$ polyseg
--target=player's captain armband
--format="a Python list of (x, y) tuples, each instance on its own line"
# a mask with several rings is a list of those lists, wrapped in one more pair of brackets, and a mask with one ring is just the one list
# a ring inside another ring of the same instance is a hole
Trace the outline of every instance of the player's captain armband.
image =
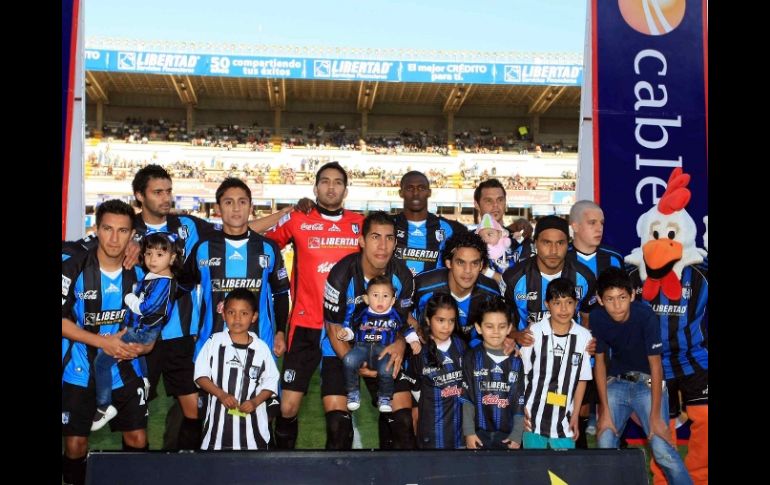
[(336, 289), (327, 281), (325, 285), (324, 293), (324, 297), (329, 303), (339, 304), (339, 300), (340, 292)]

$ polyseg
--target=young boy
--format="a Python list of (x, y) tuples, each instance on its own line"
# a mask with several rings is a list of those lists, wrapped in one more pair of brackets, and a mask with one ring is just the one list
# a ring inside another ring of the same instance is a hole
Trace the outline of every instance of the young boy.
[(391, 402), (394, 388), (394, 380), (391, 372), (387, 371), (389, 355), (377, 361), (378, 356), (386, 346), (394, 342), (399, 331), (405, 332), (406, 340), (410, 343), (413, 353), (418, 354), (421, 348), (418, 337), (412, 328), (404, 324), (397, 311), (392, 308), (396, 298), (390, 276), (380, 275), (370, 280), (363, 298), (367, 306), (350, 324), (346, 322), (337, 332), (337, 338), (342, 341), (356, 340), (354, 346), (343, 358), (347, 395), (347, 409), (353, 412), (360, 407), (359, 370), (364, 362), (372, 369), (376, 369), (379, 386), (377, 404), (381, 413), (392, 412)]
[[(668, 395), (664, 380), (661, 360), (662, 346), (659, 320), (650, 307), (640, 302), (635, 302), (630, 279), (624, 271), (611, 266), (600, 274), (597, 281), (597, 293), (600, 306), (591, 312), (590, 319), (593, 335), (597, 339), (596, 360), (594, 371), (602, 412), (599, 417), (597, 438), (599, 448), (616, 448), (626, 422), (632, 412), (636, 413), (646, 434), (650, 439), (653, 456), (662, 469), (669, 484), (692, 484), (691, 480), (677, 450), (673, 445), (671, 434), (666, 421), (668, 414)], [(609, 351), (609, 365), (605, 365), (604, 354)]]
[(512, 355), (505, 355), (503, 347), (506, 336), (512, 329), (512, 317), (504, 299), (495, 296), (480, 304), (478, 321), (474, 325), (482, 340), (482, 344), (469, 351), (463, 357), (463, 384), (465, 392), (460, 397), (462, 404), (462, 427), (467, 449), (515, 449), (520, 447), (523, 428), (523, 375), (521, 359)]
[(237, 288), (230, 292), (224, 300), (223, 315), (227, 328), (223, 331), (212, 334), (203, 346), (195, 361), (195, 383), (209, 394), (201, 446), (202, 450), (267, 450), (270, 437), (265, 401), (277, 392), (278, 371), (268, 346), (248, 329), (258, 318), (258, 303), (253, 293), (246, 288)]
[(560, 277), (551, 281), (546, 288), (545, 304), (550, 314), (531, 326), (534, 339), (534, 345), (520, 348), (526, 376), (526, 410), (531, 421), (532, 432), (524, 432), (523, 442), (525, 449), (544, 449), (550, 447), (556, 449), (575, 449), (575, 442), (579, 436), (578, 419), (587, 380), (591, 380), (590, 357), (586, 349), (592, 334), (573, 320), (577, 303), (575, 284), (567, 278)]

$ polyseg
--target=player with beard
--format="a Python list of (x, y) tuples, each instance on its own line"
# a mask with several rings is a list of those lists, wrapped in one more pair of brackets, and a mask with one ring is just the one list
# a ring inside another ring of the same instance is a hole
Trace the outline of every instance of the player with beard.
[[(265, 234), (281, 248), (292, 242), (295, 253), (291, 278), (293, 305), (289, 323), (288, 346), (284, 359), (281, 386), (281, 414), (276, 418), (275, 434), (277, 447), (281, 449), (295, 449), (298, 432), (298, 413), (312, 376), (321, 361), (322, 355), (320, 344), (323, 326), (323, 291), (327, 276), (337, 262), (349, 254), (358, 252), (358, 239), (363, 223), (363, 215), (345, 210), (343, 206), (347, 191), (347, 173), (336, 161), (321, 166), (317, 173), (313, 191), (316, 197), (316, 206), (307, 214), (297, 211), (283, 217), (275, 228)], [(338, 420), (340, 413), (347, 413), (345, 396), (323, 395), (323, 406), (328, 420)], [(329, 434), (339, 427), (327, 425), (327, 444), (337, 441)]]

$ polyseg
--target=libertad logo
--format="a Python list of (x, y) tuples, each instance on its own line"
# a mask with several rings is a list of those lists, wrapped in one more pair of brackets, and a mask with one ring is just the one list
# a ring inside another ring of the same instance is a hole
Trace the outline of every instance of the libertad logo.
[(657, 36), (669, 33), (678, 27), (684, 18), (686, 0), (618, 0), (619, 9), (623, 18), (630, 27), (643, 34)]

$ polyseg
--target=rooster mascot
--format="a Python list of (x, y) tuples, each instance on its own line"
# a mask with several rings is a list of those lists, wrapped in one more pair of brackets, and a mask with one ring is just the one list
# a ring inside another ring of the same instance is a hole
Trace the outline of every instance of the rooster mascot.
[[(691, 196), (688, 186), (691, 177), (677, 167), (671, 174), (665, 192), (656, 205), (640, 216), (637, 222), (637, 232), (642, 245), (634, 249), (624, 260), (637, 267), (629, 272), (637, 294), (650, 304), (660, 321), (663, 346), (662, 363), (672, 409), (672, 416), (678, 415), (679, 395), (691, 422), (691, 433), (685, 464), (695, 484), (706, 484), (708, 480), (708, 353), (704, 336), (708, 290), (707, 271), (702, 265), (706, 251), (696, 247), (697, 228), (695, 222), (685, 209)], [(658, 466), (653, 466), (656, 484), (667, 483)], [(672, 419), (671, 429), (675, 439), (675, 427)]]

